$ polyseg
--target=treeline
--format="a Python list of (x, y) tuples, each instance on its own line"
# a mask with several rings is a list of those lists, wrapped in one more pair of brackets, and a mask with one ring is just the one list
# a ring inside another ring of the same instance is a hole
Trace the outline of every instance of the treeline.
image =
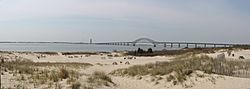
[(246, 49), (250, 49), (250, 45), (234, 45), (233, 48), (235, 48)]

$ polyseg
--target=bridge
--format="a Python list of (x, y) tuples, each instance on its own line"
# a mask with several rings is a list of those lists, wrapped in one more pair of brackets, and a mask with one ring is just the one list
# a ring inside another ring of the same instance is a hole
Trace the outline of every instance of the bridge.
[(137, 39), (131, 42), (114, 42), (98, 43), (94, 43), (92, 44), (101, 45), (113, 45), (128, 46), (135, 46), (140, 43), (147, 43), (151, 44), (155, 47), (162, 45), (162, 46), (167, 47), (168, 47), (168, 46), (172, 48), (177, 46), (179, 48), (183, 47), (184, 44), (185, 48), (188, 48), (192, 46), (192, 47), (196, 48), (201, 47), (199, 48), (215, 47), (232, 47), (237, 44), (232, 44), (216, 43), (202, 43), (186, 42), (161, 42), (157, 41), (147, 38), (140, 38), (138, 39)]

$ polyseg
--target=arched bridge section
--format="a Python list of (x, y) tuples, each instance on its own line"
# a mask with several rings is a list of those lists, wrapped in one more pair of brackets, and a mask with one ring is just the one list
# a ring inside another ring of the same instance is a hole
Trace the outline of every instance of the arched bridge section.
[(157, 42), (151, 39), (147, 38), (141, 38), (137, 39), (131, 43), (150, 43), (154, 44), (157, 43)]

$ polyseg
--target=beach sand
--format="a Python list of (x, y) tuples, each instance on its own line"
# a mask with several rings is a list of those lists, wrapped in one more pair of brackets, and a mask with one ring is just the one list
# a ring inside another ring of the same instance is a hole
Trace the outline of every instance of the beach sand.
[[(171, 62), (171, 59), (175, 58), (175, 56), (167, 56), (145, 57), (136, 57), (136, 59), (127, 59), (127, 56), (109, 57), (107, 56), (111, 54), (101, 54), (88, 56), (84, 55), (63, 55), (59, 52), (58, 55), (51, 55), (32, 53), (26, 53), (12, 52), (12, 54), (0, 53), (1, 57), (9, 58), (7, 60), (13, 60), (17, 59), (30, 60), (37, 63), (44, 63), (48, 62), (53, 63), (73, 63), (71, 62), (80, 63), (89, 63), (93, 65), (89, 67), (81, 69), (73, 69), (84, 75), (78, 78), (77, 82), (80, 82), (83, 86), (86, 82), (87, 77), (96, 71), (101, 71), (107, 74), (115, 70), (123, 68), (127, 68), (136, 65), (142, 65), (150, 63), (161, 62), (168, 61), (166, 62)], [(192, 87), (188, 87), (188, 89), (250, 89), (250, 78), (242, 78), (226, 76), (210, 74), (203, 74), (207, 76), (203, 79), (201, 78), (195, 79), (198, 81), (192, 82), (191, 80), (186, 82), (194, 83)], [(109, 75), (115, 84), (116, 85), (107, 87), (108, 86), (94, 87), (100, 89), (184, 89), (183, 85), (173, 85), (163, 80), (159, 81), (161, 84), (155, 84), (155, 82), (147, 81), (147, 78), (152, 78), (149, 76), (143, 76), (143, 79), (139, 79), (132, 77), (126, 77)], [(24, 86), (28, 89), (45, 89), (46, 84), (37, 86), (36, 88), (34, 84), (27, 81), (17, 81), (18, 76), (22, 76), (20, 75), (15, 76), (5, 71), (1, 77), (2, 82), (1, 83), (1, 87), (8, 88), (13, 88), (19, 85)], [(243, 56), (247, 59), (244, 60), (250, 60), (250, 50), (241, 50), (237, 51), (234, 51), (235, 57), (230, 56), (226, 56), (226, 58), (231, 59), (238, 60), (238, 56)], [(58, 82), (62, 86), (61, 89), (72, 89), (70, 84), (65, 83), (66, 79)], [(227, 52), (220, 51), (222, 52), (218, 52), (211, 54), (206, 54), (212, 57), (216, 57), (216, 55)], [(38, 56), (47, 56), (43, 58), (38, 58)], [(115, 61), (118, 65), (112, 65)], [(211, 79), (214, 79), (215, 82), (211, 82)], [(55, 89), (55, 87), (50, 87), (51, 89)], [(131, 64), (124, 64), (128, 62)], [(82, 86), (81, 89), (85, 89)], [(50, 68), (49, 66), (45, 68)]]

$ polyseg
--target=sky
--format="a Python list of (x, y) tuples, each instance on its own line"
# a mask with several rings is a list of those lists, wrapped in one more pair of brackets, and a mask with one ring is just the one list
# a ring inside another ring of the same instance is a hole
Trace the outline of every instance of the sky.
[(50, 41), (89, 42), (90, 37), (95, 42), (124, 41), (132, 41), (138, 38), (150, 38), (157, 41), (170, 41), (193, 42), (205, 42), (228, 43), (250, 43), (250, 0), (0, 0), (0, 41)]

